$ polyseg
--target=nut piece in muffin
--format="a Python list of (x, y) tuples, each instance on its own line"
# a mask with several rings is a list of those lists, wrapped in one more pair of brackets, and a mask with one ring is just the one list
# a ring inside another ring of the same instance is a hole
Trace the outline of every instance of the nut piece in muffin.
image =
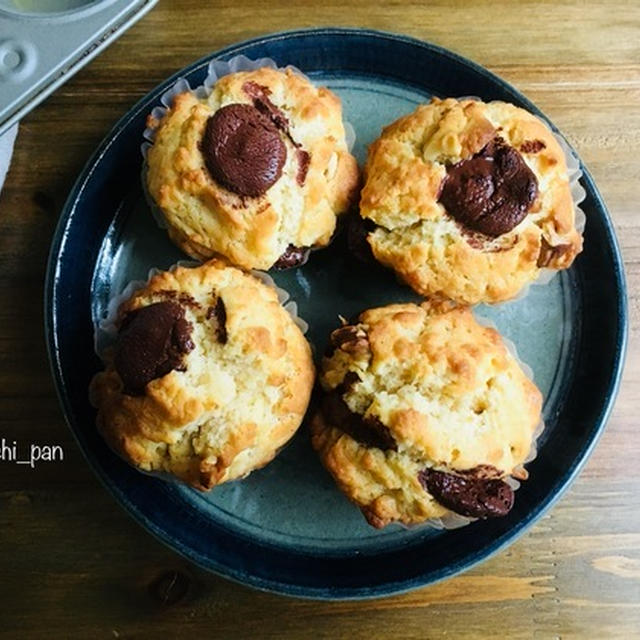
[(363, 312), (355, 323), (334, 330), (319, 378), (324, 392), (319, 408), (312, 419), (312, 445), (344, 494), (360, 508), (370, 524), (379, 528), (395, 521), (415, 525), (453, 512), (473, 519), (506, 515), (513, 503), (513, 490), (505, 480), (510, 476), (526, 478), (523, 466), (531, 447), (534, 433), (541, 420), (541, 394), (534, 384), (528, 379), (495, 330), (478, 325), (468, 307), (454, 307), (448, 302), (419, 304), (396, 304)]
[(166, 472), (201, 490), (241, 477), (269, 462), (296, 431), (306, 411), (315, 375), (309, 345), (287, 311), (279, 304), (275, 290), (250, 275), (217, 259), (196, 268), (179, 267), (172, 271), (158, 273), (119, 308), (117, 318), (118, 336), (114, 347), (105, 354), (106, 370), (93, 377), (89, 397), (98, 410), (97, 426), (109, 445), (128, 462), (142, 470)]
[(582, 238), (575, 226), (575, 218), (564, 152), (548, 127), (539, 119), (523, 109), (504, 102), (485, 103), (473, 100), (435, 99), (386, 127), (369, 149), (359, 210), (373, 255), (381, 263), (391, 268), (420, 295), (452, 299), (465, 304), (498, 302), (512, 298), (544, 268), (567, 269), (582, 248)]
[(229, 74), (219, 79), (208, 98), (198, 99), (191, 91), (176, 95), (172, 106), (159, 122), (150, 117), (149, 125), (156, 129), (155, 140), (147, 155), (146, 185), (148, 193), (165, 218), (171, 239), (190, 256), (203, 260), (221, 254), (240, 267), (262, 269), (291, 267), (304, 263), (311, 249), (327, 246), (335, 229), (337, 216), (347, 210), (357, 196), (359, 176), (356, 160), (347, 150), (340, 99), (325, 87), (318, 88), (293, 70), (260, 69)]

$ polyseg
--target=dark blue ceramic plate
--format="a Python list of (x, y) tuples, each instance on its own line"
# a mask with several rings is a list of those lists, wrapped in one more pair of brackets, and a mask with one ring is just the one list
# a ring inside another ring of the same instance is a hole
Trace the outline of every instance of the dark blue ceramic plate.
[[(155, 89), (118, 122), (91, 159), (71, 193), (60, 220), (51, 251), (46, 298), (47, 338), (55, 379), (67, 419), (91, 466), (120, 503), (154, 535), (200, 566), (258, 588), (305, 597), (336, 599), (382, 596), (422, 586), (460, 572), (512, 542), (556, 500), (576, 476), (604, 428), (618, 386), (626, 340), (626, 301), (622, 264), (609, 215), (587, 171), (581, 181), (588, 194), (582, 206), (587, 216), (585, 249), (573, 268), (544, 286), (533, 287), (527, 297), (507, 304), (477, 310), (516, 344), (521, 358), (532, 367), (535, 379), (545, 395), (546, 426), (538, 456), (528, 467), (531, 477), (517, 493), (515, 507), (507, 517), (450, 531), (389, 527), (379, 532), (367, 526), (358, 511), (339, 493), (312, 453), (305, 427), (273, 463), (243, 481), (227, 484), (205, 495), (179, 485), (136, 472), (109, 451), (94, 429), (95, 413), (87, 401), (87, 386), (101, 364), (93, 350), (93, 325), (104, 313), (108, 299), (133, 278), (146, 278), (150, 267), (166, 268), (182, 257), (153, 221), (144, 202), (139, 179), (141, 164), (140, 147), (145, 118), (174, 77)], [(523, 95), (482, 68), (441, 48), (401, 36), (349, 29), (326, 29), (278, 34), (230, 47), (214, 55), (226, 60), (241, 53), (251, 58), (271, 57), (280, 65), (292, 64), (338, 93), (357, 134), (355, 153), (362, 162), (367, 145), (378, 135), (381, 127), (432, 96), (475, 95), (487, 100), (506, 100), (540, 113)], [(275, 276), (298, 303), (301, 315), (311, 324), (310, 338), (319, 353), (340, 312), (345, 318), (364, 308), (415, 297), (384, 270), (364, 268), (352, 260), (340, 239), (327, 250), (315, 253), (305, 267)], [(211, 55), (180, 72), (195, 86), (203, 82)]]

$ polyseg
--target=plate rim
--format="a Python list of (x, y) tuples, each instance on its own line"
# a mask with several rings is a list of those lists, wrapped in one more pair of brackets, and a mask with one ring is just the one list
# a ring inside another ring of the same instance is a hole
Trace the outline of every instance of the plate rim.
[(87, 161), (75, 182), (63, 206), (52, 238), (45, 277), (44, 300), (44, 327), (49, 363), (58, 400), (63, 411), (64, 419), (90, 468), (119, 505), (141, 526), (169, 548), (200, 567), (238, 583), (264, 591), (313, 600), (363, 600), (404, 593), (420, 587), (431, 585), (458, 574), (492, 557), (517, 540), (538, 520), (554, 506), (571, 486), (593, 452), (605, 429), (616, 399), (625, 363), (628, 337), (628, 304), (624, 264), (611, 215), (589, 171), (580, 158), (583, 184), (603, 213), (607, 244), (611, 247), (618, 300), (616, 311), (618, 322), (612, 375), (607, 385), (605, 398), (582, 452), (561, 475), (561, 487), (545, 501), (539, 502), (512, 528), (491, 544), (458, 562), (442, 567), (435, 577), (424, 579), (423, 575), (394, 582), (387, 582), (371, 587), (316, 587), (263, 578), (211, 560), (206, 561), (194, 550), (187, 548), (178, 540), (172, 538), (139, 510), (92, 458), (94, 454), (83, 445), (74, 425), (76, 420), (64, 378), (58, 343), (56, 309), (56, 287), (60, 265), (60, 250), (67, 236), (66, 228), (76, 208), (79, 195), (91, 178), (97, 164), (107, 152), (119, 134), (150, 100), (156, 99), (170, 85), (183, 75), (197, 70), (214, 58), (236, 55), (253, 46), (286, 39), (327, 35), (348, 37), (357, 35), (420, 47), (472, 69), (514, 96), (530, 110), (547, 121), (555, 132), (559, 132), (540, 109), (517, 89), (481, 65), (443, 47), (413, 37), (380, 30), (345, 27), (324, 27), (281, 31), (241, 41), (210, 53), (182, 68), (150, 90), (125, 112), (107, 132)]

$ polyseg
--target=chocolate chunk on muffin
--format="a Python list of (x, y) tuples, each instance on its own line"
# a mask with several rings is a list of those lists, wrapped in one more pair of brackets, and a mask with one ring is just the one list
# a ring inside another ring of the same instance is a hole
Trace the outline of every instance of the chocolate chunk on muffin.
[(133, 294), (118, 310), (116, 344), (104, 354), (106, 370), (93, 377), (89, 397), (98, 410), (97, 426), (109, 445), (128, 462), (142, 470), (168, 472), (202, 491), (243, 476), (268, 463), (297, 430), (307, 407), (315, 375), (309, 345), (287, 311), (279, 304), (276, 292), (258, 279), (217, 259), (196, 268), (179, 268), (153, 276), (147, 285)]
[(385, 128), (369, 149), (360, 204), (361, 218), (369, 224), (365, 235), (376, 259), (393, 270), (417, 292), (426, 296), (452, 299), (465, 304), (500, 302), (516, 296), (525, 285), (538, 277), (541, 268), (567, 269), (582, 248), (582, 237), (576, 229), (565, 155), (554, 135), (540, 119), (520, 108), (504, 102), (485, 103), (473, 100), (435, 99)]
[(200, 99), (190, 92), (179, 94), (162, 120), (149, 122), (156, 130), (154, 143), (148, 152), (145, 177), (148, 194), (165, 218), (171, 239), (190, 256), (201, 260), (220, 254), (243, 268), (289, 268), (303, 263), (311, 249), (328, 245), (335, 228), (337, 216), (349, 209), (357, 195), (359, 175), (355, 158), (347, 151), (340, 99), (326, 88), (317, 88), (304, 77), (292, 71), (262, 68), (254, 71), (232, 73), (220, 78), (207, 98)]
[(130, 312), (123, 318), (120, 328), (117, 346), (114, 357), (114, 366), (122, 380), (124, 392), (130, 395), (142, 395), (148, 383), (167, 374), (172, 370), (185, 371), (184, 356), (194, 349), (194, 345), (191, 336), (193, 325), (185, 317), (185, 309), (180, 303), (169, 300), (163, 300)]
[(320, 381), (324, 394), (312, 421), (312, 443), (342, 492), (360, 508), (370, 524), (380, 528), (394, 521), (412, 525), (454, 513), (472, 518), (488, 518), (506, 515), (513, 505), (514, 491), (506, 481), (510, 476), (526, 478), (522, 465), (530, 452), (534, 433), (541, 420), (542, 395), (504, 345), (496, 330), (478, 325), (468, 307), (456, 307), (451, 303), (425, 302), (421, 304), (396, 304), (363, 312), (354, 324), (343, 326), (332, 333), (330, 346), (322, 363)]

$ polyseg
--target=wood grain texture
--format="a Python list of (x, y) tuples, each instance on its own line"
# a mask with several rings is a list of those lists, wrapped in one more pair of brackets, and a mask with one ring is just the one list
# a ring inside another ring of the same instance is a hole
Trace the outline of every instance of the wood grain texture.
[[(12, 166), (0, 199), (0, 439), (63, 445), (65, 463), (29, 467), (0, 462), (0, 544), (2, 563), (0, 586), (0, 638), (146, 638), (150, 637), (283, 638), (622, 638), (640, 638), (640, 432), (636, 423), (640, 397), (640, 95), (640, 5), (636, 2), (545, 2), (363, 1), (325, 0), (297, 9), (287, 0), (238, 0), (162, 0), (152, 12), (22, 122)], [(464, 575), (409, 594), (371, 602), (323, 603), (301, 601), (260, 593), (201, 572), (152, 539), (115, 504), (92, 475), (63, 422), (49, 374), (43, 338), (42, 287), (49, 244), (59, 210), (83, 164), (116, 119), (166, 76), (216, 48), (270, 31), (325, 25), (362, 26), (401, 32), (443, 45), (484, 65), (520, 89), (543, 109), (570, 139), (593, 174), (610, 208), (625, 256), (631, 315), (630, 345), (621, 393), (605, 434), (578, 481), (556, 507), (513, 546)]]

